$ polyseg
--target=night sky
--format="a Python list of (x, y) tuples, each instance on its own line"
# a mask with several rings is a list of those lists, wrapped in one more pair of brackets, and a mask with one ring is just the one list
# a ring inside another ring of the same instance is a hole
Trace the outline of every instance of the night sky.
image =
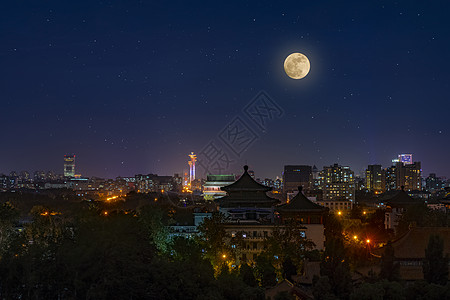
[[(320, 168), (335, 163), (350, 166), (358, 174), (370, 164), (378, 163), (386, 167), (400, 153), (412, 153), (415, 161), (421, 161), (425, 177), (431, 172), (450, 177), (449, 75), (450, 65), (450, 3), (446, 1), (344, 1), (259, 1), (250, 3), (209, 1), (205, 3), (189, 1), (93, 1), (5, 1), (0, 11), (0, 117), (1, 123), (0, 172), (50, 170), (62, 173), (63, 154), (75, 153), (77, 157), (77, 173), (87, 176), (113, 177), (147, 173), (171, 175), (187, 169), (188, 154), (192, 151), (199, 153), (212, 141), (220, 141), (221, 132), (237, 117), (251, 127), (256, 137), (248, 147), (234, 157), (227, 171), (240, 174), (246, 162), (260, 178), (280, 176), (285, 164), (315, 164)], [(280, 109), (280, 113), (267, 121), (263, 129), (253, 126), (243, 109), (263, 89)], [(291, 80), (283, 71), (283, 60), (292, 52), (303, 52), (311, 61), (311, 71), (303, 80)], [(224, 147), (223, 152), (234, 154)]]

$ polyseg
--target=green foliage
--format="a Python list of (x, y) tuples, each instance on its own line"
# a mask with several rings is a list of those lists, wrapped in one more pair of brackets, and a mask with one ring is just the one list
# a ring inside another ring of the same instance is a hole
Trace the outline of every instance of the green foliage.
[(293, 264), (292, 260), (288, 257), (286, 257), (282, 264), (283, 276), (286, 279), (290, 281), (292, 281), (292, 276), (297, 274), (297, 267)]
[(169, 238), (169, 232), (167, 228), (163, 222), (164, 215), (164, 211), (162, 209), (147, 205), (140, 210), (139, 219), (140, 222), (143, 226), (151, 240), (154, 246), (162, 253), (167, 253), (169, 246), (170, 241)]
[(444, 258), (443, 252), (444, 248), (444, 241), (440, 236), (436, 235), (431, 235), (429, 239), (428, 245), (425, 251), (425, 258), (423, 262), (423, 269), (424, 277), (429, 283), (433, 283), (443, 285), (447, 284), (448, 278), (448, 265), (449, 259), (447, 254)]
[(385, 299), (398, 300), (406, 299), (404, 295), (404, 289), (399, 283), (386, 281), (382, 281), (375, 283), (364, 283), (354, 290), (350, 297), (351, 300), (381, 300)]
[(259, 281), (261, 286), (264, 287), (274, 286), (276, 283), (276, 270), (271, 261), (271, 259), (264, 254), (261, 254), (256, 257), (255, 264), (256, 276)]
[(323, 276), (319, 277), (315, 276), (313, 279), (313, 295), (315, 300), (337, 300), (338, 298), (339, 297), (335, 296), (332, 290), (332, 286), (331, 286), (329, 278), (327, 276)]
[(213, 214), (211, 218), (206, 218), (198, 227), (200, 235), (198, 241), (199, 243), (205, 251), (205, 256), (210, 260), (214, 267), (217, 267), (221, 265), (223, 261), (223, 254), (226, 258), (230, 258), (231, 254), (231, 250), (229, 245), (226, 242), (229, 238), (226, 233), (223, 223), (224, 223), (224, 216), (218, 212), (217, 214)]
[(17, 223), (19, 215), (18, 211), (8, 202), (4, 202), (0, 207), (0, 259), (4, 253), (11, 247), (11, 244), (16, 235), (15, 228), (15, 224)]
[(185, 261), (198, 262), (203, 260), (202, 256), (201, 247), (194, 239), (189, 239), (182, 237), (175, 237), (169, 245), (171, 257), (175, 260), (181, 261)]
[(347, 298), (350, 293), (351, 287), (351, 278), (349, 264), (345, 254), (345, 250), (342, 239), (337, 237), (329, 237), (325, 243), (325, 251), (323, 260), (320, 265), (320, 272), (321, 276), (325, 276), (328, 278), (333, 294), (343, 299)]
[(409, 230), (410, 225), (413, 224), (419, 227), (445, 227), (450, 226), (450, 215), (438, 210), (434, 210), (430, 209), (424, 204), (416, 205), (409, 206), (405, 212), (400, 219), (398, 224), (397, 231), (401, 234)]
[(417, 281), (410, 285), (403, 286), (397, 282), (383, 280), (375, 283), (364, 283), (357, 287), (351, 295), (349, 299), (356, 300), (380, 300), (384, 299), (395, 300), (435, 300), (450, 299), (450, 283), (445, 286), (433, 284), (429, 284), (424, 281)]
[[(44, 207), (33, 208), (34, 221), (26, 227), (23, 233), (14, 235), (0, 261), (0, 294), (2, 299), (256, 299), (264, 299), (264, 291), (251, 282), (249, 274), (242, 276), (234, 272), (224, 271), (220, 278), (216, 279), (211, 263), (203, 258), (200, 246), (193, 240), (178, 238), (167, 244), (167, 253), (163, 254), (158, 248), (154, 238), (162, 234), (161, 219), (149, 220), (150, 216), (155, 216), (154, 212), (145, 212), (140, 214), (118, 211), (104, 215), (97, 205), (83, 205), (76, 215), (67, 218)], [(243, 276), (252, 286), (243, 281)]]
[(257, 286), (257, 282), (255, 277), (253, 268), (251, 267), (247, 264), (241, 264), (240, 269), (239, 275), (244, 283), (251, 287), (253, 287)]
[(384, 292), (383, 288), (378, 284), (363, 283), (362, 285), (355, 289), (355, 291), (351, 294), (350, 299), (353, 300), (383, 300)]
[(268, 257), (278, 257), (280, 261), (284, 261), (288, 257), (295, 266), (300, 266), (307, 252), (313, 248), (314, 244), (309, 240), (302, 236), (302, 234), (304, 227), (294, 220), (290, 220), (283, 225), (275, 227), (271, 235), (265, 241), (266, 251), (265, 251)]
[(294, 296), (290, 294), (286, 291), (282, 291), (284, 292), (279, 292), (279, 293), (275, 295), (274, 300), (295, 300)]
[(217, 279), (217, 283), (219, 288), (222, 292), (225, 299), (243, 299), (241, 300), (250, 299), (258, 299), (264, 300), (264, 292), (261, 288), (249, 286), (242, 280), (238, 274), (230, 273), (226, 267), (223, 267)]
[(405, 292), (406, 299), (411, 300), (433, 300), (450, 299), (450, 283), (445, 286), (433, 284), (429, 284), (425, 281), (416, 281), (411, 285), (406, 287)]

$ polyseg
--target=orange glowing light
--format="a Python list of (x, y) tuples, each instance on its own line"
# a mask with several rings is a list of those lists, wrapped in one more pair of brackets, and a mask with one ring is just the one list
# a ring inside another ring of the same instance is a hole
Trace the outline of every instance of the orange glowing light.
[(102, 213), (106, 216), (107, 214), (108, 216), (108, 212), (106, 211)]
[(352, 237), (354, 238), (352, 239), (355, 239), (356, 241), (357, 237), (356, 235)]
[(338, 211), (338, 215), (341, 215), (343, 213), (340, 211)]
[(367, 243), (369, 244), (371, 242), (370, 239), (367, 239), (366, 242)]

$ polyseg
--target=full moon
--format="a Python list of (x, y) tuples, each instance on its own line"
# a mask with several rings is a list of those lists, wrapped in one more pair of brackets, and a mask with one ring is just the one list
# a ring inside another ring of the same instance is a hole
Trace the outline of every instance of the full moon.
[(304, 54), (300, 53), (292, 53), (285, 59), (284, 64), (284, 69), (287, 75), (292, 78), (295, 79), (299, 79), (303, 78), (309, 73), (310, 69), (310, 63), (308, 59)]

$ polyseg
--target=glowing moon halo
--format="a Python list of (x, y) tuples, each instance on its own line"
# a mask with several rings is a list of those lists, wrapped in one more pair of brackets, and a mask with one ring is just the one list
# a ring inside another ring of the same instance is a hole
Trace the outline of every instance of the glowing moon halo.
[(285, 59), (284, 64), (284, 69), (286, 73), (290, 78), (297, 79), (301, 79), (303, 78), (309, 73), (310, 69), (310, 63), (308, 59), (304, 54), (300, 53), (292, 53)]

